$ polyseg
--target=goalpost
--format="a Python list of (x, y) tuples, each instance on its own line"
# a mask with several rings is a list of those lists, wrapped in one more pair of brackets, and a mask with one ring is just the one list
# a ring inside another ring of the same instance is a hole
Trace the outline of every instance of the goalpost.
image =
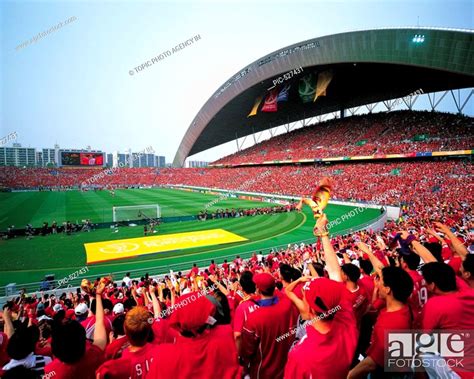
[(161, 210), (159, 204), (152, 204), (150, 205), (122, 206), (117, 206), (112, 208), (113, 212), (113, 222), (126, 222), (135, 220), (146, 219), (157, 219), (161, 217)]

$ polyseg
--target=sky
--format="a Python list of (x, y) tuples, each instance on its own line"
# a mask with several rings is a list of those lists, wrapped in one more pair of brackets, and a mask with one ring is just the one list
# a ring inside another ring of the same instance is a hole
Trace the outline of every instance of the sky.
[[(52, 147), (57, 143), (62, 148), (90, 148), (105, 151), (140, 151), (152, 146), (157, 155), (165, 155), (168, 163), (172, 161), (182, 138), (196, 114), (216, 90), (233, 75), (250, 63), (267, 54), (291, 44), (320, 36), (355, 30), (397, 26), (423, 26), (473, 28), (474, 2), (453, 0), (405, 1), (297, 1), (262, 0), (170, 1), (1, 1), (0, 138), (14, 132), (18, 135), (16, 142), (38, 148)], [(193, 160), (215, 160), (236, 150), (235, 141), (193, 156)], [(195, 36), (200, 36), (192, 44), (140, 71), (136, 67)], [(441, 110), (454, 111), (452, 101), (447, 96)], [(30, 43), (31, 39), (63, 22), (62, 26)]]

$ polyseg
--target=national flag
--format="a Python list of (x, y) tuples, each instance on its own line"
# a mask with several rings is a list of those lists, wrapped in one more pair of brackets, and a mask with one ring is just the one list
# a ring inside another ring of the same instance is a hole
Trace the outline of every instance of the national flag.
[(290, 84), (286, 84), (281, 90), (278, 95), (277, 98), (277, 102), (286, 101), (288, 101), (289, 94), (289, 90), (291, 85)]
[(262, 96), (259, 96), (255, 101), (254, 105), (251, 111), (248, 115), (247, 117), (249, 117), (253, 116), (257, 114), (258, 108), (263, 98)]
[(313, 102), (315, 102), (319, 96), (326, 96), (326, 90), (330, 83), (332, 79), (333, 75), (331, 71), (324, 71), (318, 75), (318, 79), (314, 98)]
[(270, 92), (265, 100), (264, 104), (261, 110), (263, 112), (276, 112), (277, 110), (277, 97), (278, 91), (275, 89), (271, 91)]
[(316, 91), (316, 80), (315, 75), (311, 74), (309, 74), (300, 79), (299, 86), (298, 91), (299, 89), (299, 95), (303, 102), (303, 103), (312, 102)]

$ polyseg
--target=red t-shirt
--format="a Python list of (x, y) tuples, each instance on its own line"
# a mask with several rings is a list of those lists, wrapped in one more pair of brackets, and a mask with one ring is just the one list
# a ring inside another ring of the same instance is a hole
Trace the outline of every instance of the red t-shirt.
[(356, 321), (357, 325), (360, 325), (361, 320), (363, 315), (367, 312), (369, 305), (371, 301), (371, 297), (369, 297), (365, 289), (362, 285), (359, 285), (357, 289), (353, 292), (349, 290), (343, 292), (344, 299), (348, 300), (352, 306)]
[[(438, 330), (474, 330), (474, 289), (466, 289), (445, 295), (439, 295), (431, 297), (425, 305), (423, 309), (422, 318), (422, 328), (427, 331)], [(464, 345), (464, 367), (474, 367), (474, 343), (469, 343)], [(453, 368), (456, 373), (463, 378), (473, 378), (473, 372), (459, 371)]]
[(358, 334), (354, 313), (350, 310), (351, 305), (346, 302), (341, 305), (341, 309), (337, 311), (334, 319), (330, 322), (331, 328), (329, 332), (325, 334), (318, 332), (314, 327), (310, 325), (306, 327), (307, 334), (292, 350), (289, 354), (287, 363), (285, 369), (285, 379), (300, 379), (304, 378), (333, 379), (345, 379), (350, 368), (354, 355), (357, 344)]
[(374, 362), (379, 366), (384, 367), (384, 356), (385, 348), (384, 344), (385, 340), (385, 332), (391, 330), (409, 330), (411, 326), (412, 320), (411, 313), (409, 308), (406, 304), (400, 310), (388, 313), (386, 308), (381, 310), (374, 326), (371, 339), (371, 343), (367, 351), (367, 355), (371, 357)]
[(147, 343), (140, 350), (132, 352), (128, 348), (123, 351), (121, 358), (117, 359), (109, 360), (100, 366), (96, 373), (98, 378), (129, 379), (143, 379), (147, 377), (151, 365), (157, 354), (157, 346)]
[(452, 267), (457, 275), (458, 274), (460, 273), (460, 268), (462, 264), (462, 260), (460, 256), (454, 255), (449, 261), (448, 265)]
[(233, 332), (241, 332), (244, 324), (247, 320), (249, 315), (259, 308), (259, 306), (254, 299), (250, 299), (244, 301), (239, 304), (235, 311), (233, 323)]
[(130, 344), (126, 336), (122, 336), (122, 337), (116, 339), (108, 345), (106, 346), (105, 353), (105, 359), (107, 360), (120, 358), (122, 355), (122, 353)]
[(45, 342), (44, 347), (39, 340), (36, 344), (34, 353), (37, 355), (49, 356), (52, 357), (52, 350), (51, 343), (52, 339), (50, 336)]
[(409, 274), (413, 281), (414, 285), (413, 291), (408, 300), (408, 305), (412, 311), (413, 317), (413, 324), (414, 328), (418, 329), (421, 325), (421, 314), (422, 310), (428, 299), (428, 292), (425, 281), (422, 275), (416, 271), (412, 270), (408, 270), (408, 274)]
[(186, 378), (213, 379), (215, 378), (224, 379), (233, 379), (241, 377), (241, 369), (238, 363), (237, 353), (231, 329), (229, 325), (221, 325), (205, 331), (199, 336), (192, 338), (181, 337), (177, 339), (176, 344), (163, 344), (159, 346), (147, 378), (155, 379)]
[(375, 286), (373, 277), (368, 275), (363, 275), (359, 280), (359, 284), (360, 284), (366, 289), (366, 293), (370, 296), (369, 297), (370, 302), (372, 302), (372, 298)]
[[(84, 328), (86, 331), (86, 338), (91, 339), (95, 338), (94, 337), (95, 325), (96, 319), (95, 315), (92, 315), (81, 322), (81, 324)], [(112, 331), (112, 324), (111, 320), (107, 317), (104, 317), (104, 324), (106, 329), (107, 335)]]
[(103, 363), (105, 356), (103, 351), (98, 347), (89, 343), (86, 347), (86, 351), (83, 357), (77, 362), (73, 364), (67, 364), (56, 358), (49, 364), (45, 366), (45, 377), (54, 377), (56, 379), (68, 379), (72, 378), (93, 379), (95, 378), (95, 372), (99, 366)]
[(169, 319), (156, 319), (152, 325), (152, 329), (154, 337), (151, 343), (157, 345), (164, 343), (174, 343), (180, 334), (174, 329), (169, 326)]
[(242, 329), (241, 350), (240, 354), (244, 361), (250, 363), (250, 376), (253, 378), (283, 378), (284, 368), (286, 363), (289, 350), (294, 341), (294, 333), (279, 342), (275, 342), (277, 338), (290, 332), (296, 326), (298, 312), (290, 300), (286, 297), (273, 297), (278, 300), (275, 304), (266, 306), (261, 303), (270, 301), (268, 299), (260, 300), (260, 307), (250, 314)]

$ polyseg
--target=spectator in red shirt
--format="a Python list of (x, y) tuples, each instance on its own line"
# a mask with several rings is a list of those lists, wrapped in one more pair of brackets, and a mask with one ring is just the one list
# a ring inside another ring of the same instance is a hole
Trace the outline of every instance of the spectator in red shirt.
[(466, 256), (460, 269), (462, 277), (468, 284), (470, 287), (474, 289), (474, 254), (470, 254)]
[(112, 325), (113, 331), (109, 335), (109, 340), (110, 342), (107, 346), (105, 350), (105, 356), (106, 360), (120, 358), (124, 349), (129, 346), (129, 342), (125, 335), (124, 326), (125, 316), (124, 314), (120, 314), (113, 320)]
[(411, 326), (412, 320), (411, 312), (407, 304), (408, 299), (413, 291), (413, 281), (407, 272), (397, 267), (384, 267), (381, 261), (377, 262), (372, 252), (369, 250), (369, 256), (377, 272), (376, 281), (376, 289), (378, 296), (386, 302), (386, 307), (382, 309), (376, 321), (372, 335), (371, 343), (367, 352), (367, 357), (349, 372), (348, 379), (364, 378), (370, 373), (376, 376), (382, 374), (384, 366), (385, 340), (385, 335), (386, 331), (395, 330), (409, 330)]
[(425, 282), (422, 276), (417, 270), (420, 263), (420, 257), (413, 253), (408, 254), (400, 257), (401, 268), (405, 270), (411, 277), (414, 283), (414, 289), (408, 301), (413, 317), (413, 325), (416, 330), (421, 326), (421, 314), (423, 307), (428, 299), (428, 293)]
[[(423, 276), (426, 281), (428, 289), (432, 295), (423, 308), (422, 327), (424, 331), (429, 332), (436, 330), (474, 330), (474, 289), (463, 289), (459, 288), (454, 270), (449, 265), (439, 262), (432, 262), (425, 264), (422, 268), (422, 272)], [(441, 377), (449, 377), (445, 375), (453, 374), (446, 364), (439, 363), (430, 365), (426, 369), (430, 375)], [(474, 369), (474, 343), (465, 343), (463, 363), (464, 368)], [(452, 369), (462, 378), (472, 378), (473, 372), (460, 371), (456, 366)], [(445, 361), (442, 357), (437, 356), (436, 359)], [(440, 371), (442, 367), (446, 371)]]
[(351, 263), (345, 263), (341, 268), (341, 276), (343, 283), (345, 283), (346, 288), (348, 291), (344, 293), (346, 298), (352, 305), (357, 324), (359, 327), (362, 318), (366, 312), (371, 301), (371, 296), (367, 294), (365, 287), (361, 286), (359, 282), (360, 274), (360, 269), (355, 265)]
[(244, 370), (248, 370), (250, 378), (283, 378), (284, 370), (289, 350), (294, 340), (294, 336), (292, 335), (278, 343), (275, 341), (278, 337), (287, 333), (296, 325), (297, 311), (291, 302), (287, 297), (279, 297), (274, 295), (276, 283), (274, 277), (268, 273), (264, 272), (253, 277), (253, 280), (256, 285), (257, 293), (262, 297), (258, 302), (259, 308), (250, 314), (242, 329), (240, 355), (244, 365)]
[(256, 288), (255, 284), (252, 279), (253, 275), (250, 271), (244, 271), (241, 276), (239, 282), (243, 292), (244, 297), (240, 302), (235, 311), (233, 323), (234, 338), (235, 340), (237, 351), (240, 351), (241, 334), (244, 323), (246, 322), (250, 314), (260, 307), (259, 306), (255, 294)]
[(96, 303), (96, 318), (93, 338), (93, 344), (89, 344), (86, 340), (86, 333), (84, 328), (76, 321), (69, 321), (63, 324), (54, 326), (52, 333), (52, 349), (55, 359), (45, 367), (45, 376), (60, 379), (80, 378), (89, 379), (94, 379), (96, 370), (104, 360), (104, 350), (107, 343), (107, 334), (104, 323), (104, 312), (102, 302), (102, 294), (105, 288), (105, 283), (100, 283), (97, 288), (95, 297)]
[[(86, 331), (86, 339), (93, 339), (94, 331), (96, 323), (96, 301), (95, 299), (91, 301), (91, 306), (89, 311), (89, 315), (86, 319), (81, 322), (81, 326), (82, 325)], [(106, 333), (109, 334), (112, 329), (112, 323), (110, 319), (104, 315), (104, 320), (103, 318), (104, 326), (106, 329)], [(113, 307), (111, 301), (108, 299), (103, 299), (103, 307), (108, 307), (109, 311), (112, 311)], [(77, 307), (79, 311), (83, 311), (84, 308), (80, 305)], [(78, 315), (82, 318), (82, 313)]]
[(215, 379), (231, 379), (240, 378), (241, 370), (238, 364), (237, 354), (232, 336), (230, 325), (216, 325), (216, 321), (213, 316), (216, 311), (216, 307), (207, 297), (197, 292), (192, 292), (178, 298), (177, 303), (181, 305), (173, 311), (170, 321), (170, 326), (178, 331), (180, 335), (174, 344), (167, 343), (159, 345), (156, 355), (147, 378), (160, 379), (167, 379), (175, 377), (186, 378)]
[(157, 354), (157, 346), (148, 342), (152, 334), (152, 326), (154, 319), (152, 315), (145, 307), (137, 306), (128, 312), (125, 317), (124, 326), (126, 337), (130, 343), (130, 346), (124, 349), (121, 358), (106, 361), (97, 371), (97, 379), (105, 378), (112, 379), (141, 379), (146, 378), (154, 359)]

